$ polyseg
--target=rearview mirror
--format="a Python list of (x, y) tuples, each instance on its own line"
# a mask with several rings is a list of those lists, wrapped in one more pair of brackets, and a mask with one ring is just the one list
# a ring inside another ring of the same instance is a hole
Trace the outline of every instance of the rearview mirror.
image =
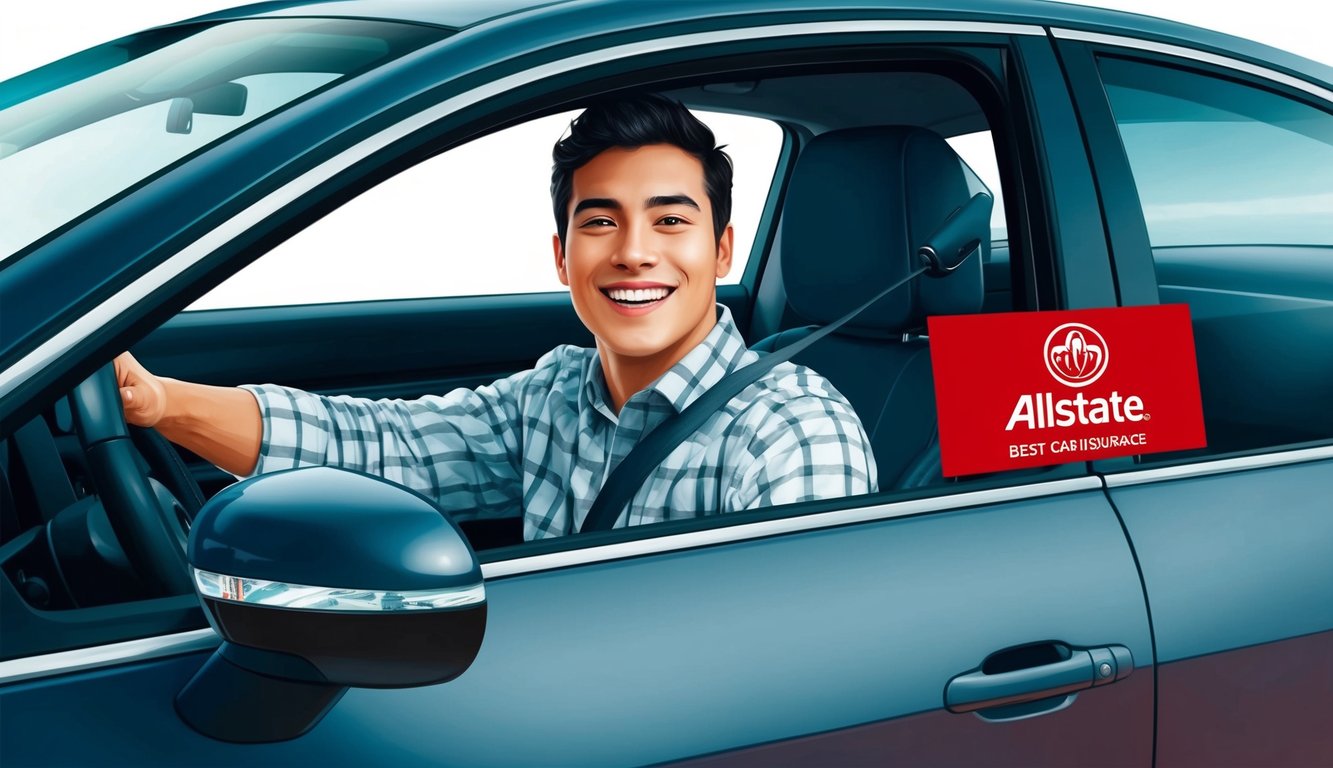
[(479, 561), (456, 525), (425, 497), (384, 480), (344, 470), (320, 467), (279, 472), (246, 480), (221, 491), (201, 509), (191, 529), (187, 554), (204, 611), (224, 642), (175, 699), (182, 720), (205, 735), (231, 742), (267, 742), (295, 738), (317, 723), (350, 686), (384, 688), (421, 686), (448, 681), (465, 672), (479, 651), (487, 619)]
[(226, 82), (195, 92), (190, 95), (196, 113), (201, 114), (228, 116), (236, 117), (244, 115), (248, 99), (248, 88), (243, 84), (232, 82)]
[(225, 82), (197, 91), (187, 96), (181, 96), (170, 99), (165, 130), (169, 133), (180, 134), (188, 134), (192, 132), (194, 116), (198, 114), (230, 116), (236, 117), (244, 115), (248, 99), (248, 88), (240, 83)]

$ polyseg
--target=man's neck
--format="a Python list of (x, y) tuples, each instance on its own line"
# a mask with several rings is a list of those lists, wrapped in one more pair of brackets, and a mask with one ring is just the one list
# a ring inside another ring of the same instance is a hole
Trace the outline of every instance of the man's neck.
[(676, 343), (652, 355), (639, 357), (618, 354), (598, 341), (597, 346), (604, 376), (614, 409), (618, 415), (630, 397), (645, 389), (669, 370), (702, 342), (717, 324), (716, 316), (711, 312), (706, 321), (700, 324), (693, 332)]

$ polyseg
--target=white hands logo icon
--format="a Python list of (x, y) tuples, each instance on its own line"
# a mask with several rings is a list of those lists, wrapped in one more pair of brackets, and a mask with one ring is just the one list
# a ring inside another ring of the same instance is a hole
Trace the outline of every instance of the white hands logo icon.
[(1105, 340), (1096, 330), (1082, 323), (1066, 323), (1053, 330), (1046, 340), (1044, 350), (1046, 366), (1051, 375), (1063, 384), (1077, 388), (1086, 386), (1097, 380), (1105, 371), (1109, 357)]

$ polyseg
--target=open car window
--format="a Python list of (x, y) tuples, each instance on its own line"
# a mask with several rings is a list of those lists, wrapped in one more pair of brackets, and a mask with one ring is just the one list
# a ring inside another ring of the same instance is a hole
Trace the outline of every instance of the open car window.
[[(559, 292), (568, 291), (557, 280), (549, 239), (554, 231), (550, 200), (551, 150), (578, 112), (565, 112), (532, 120), (476, 139), (408, 169), (365, 192), (292, 237), (191, 305), (190, 310), (325, 304), (341, 302)], [(735, 161), (732, 220), (736, 233), (734, 266), (722, 285), (740, 282), (772, 183), (784, 136), (778, 124), (762, 118), (713, 112), (698, 113)]]

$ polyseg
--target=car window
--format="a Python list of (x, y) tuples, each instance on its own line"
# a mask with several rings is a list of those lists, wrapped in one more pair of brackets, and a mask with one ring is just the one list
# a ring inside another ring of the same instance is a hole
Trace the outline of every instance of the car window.
[(193, 29), (168, 29), (145, 33), (96, 48), (0, 85), (0, 261), (143, 180), (208, 145), (324, 87), (439, 37), (439, 32), (389, 23), (343, 20), (269, 19), (240, 21)]
[[(484, 136), (422, 163), (382, 183), (295, 235), (194, 303), (190, 310), (315, 304), (375, 300), (562, 292), (553, 264), (551, 236), (554, 231), (550, 196), (551, 150), (578, 112), (569, 112), (544, 117)], [(732, 158), (735, 171), (733, 186), (734, 264), (723, 284), (740, 282), (782, 145), (782, 131), (776, 123), (760, 118), (712, 112), (698, 112)]]
[(1328, 382), (1333, 380), (1333, 208), (1333, 114), (1280, 93), (1222, 78), (1143, 62), (1107, 57), (1099, 61), (1106, 90), (1134, 177), (1152, 249), (1162, 303), (1189, 303), (1193, 321), (1209, 446), (1213, 453), (1333, 438), (1333, 409), (1328, 406)]
[(1235, 244), (1333, 245), (1333, 120), (1325, 112), (1273, 93), (1224, 80), (1151, 65), (1108, 59), (1101, 65), (1108, 93), (1135, 178), (1153, 247)]

